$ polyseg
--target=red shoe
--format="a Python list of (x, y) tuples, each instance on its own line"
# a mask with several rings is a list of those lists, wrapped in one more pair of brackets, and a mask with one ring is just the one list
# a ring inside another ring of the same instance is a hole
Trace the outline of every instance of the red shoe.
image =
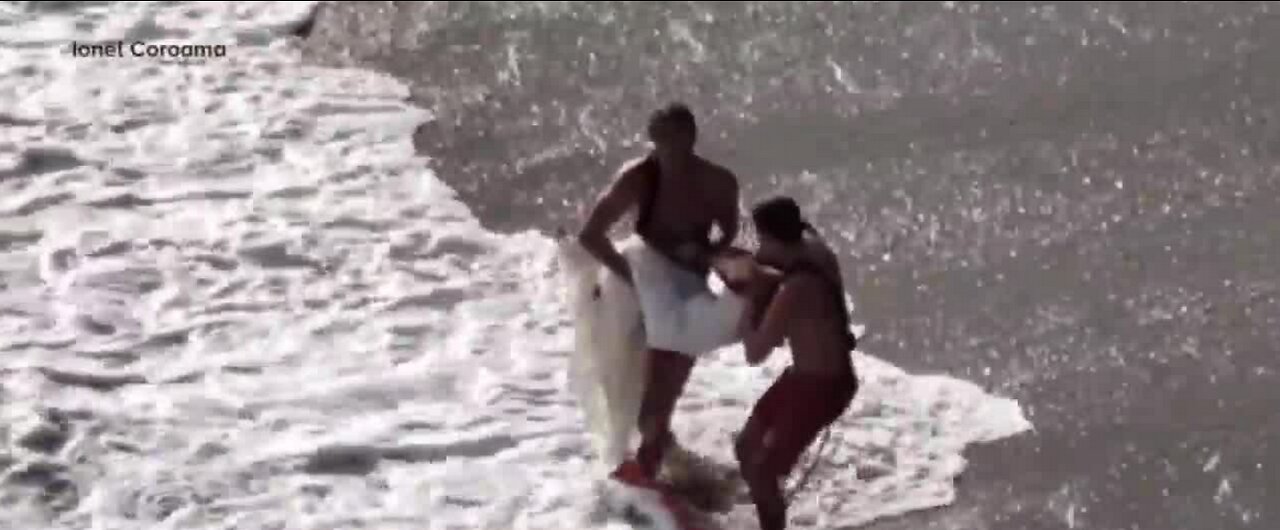
[(675, 520), (678, 530), (719, 530), (715, 527), (709, 528), (696, 520), (689, 507), (685, 504), (665, 486), (645, 474), (641, 465), (634, 460), (627, 460), (618, 466), (611, 474), (611, 478), (632, 486), (650, 489), (658, 493), (661, 500), (661, 508), (670, 514)]
[(652, 488), (657, 486), (656, 481), (645, 473), (642, 466), (633, 459), (629, 459), (620, 464), (610, 475), (610, 477), (621, 482), (632, 485)]

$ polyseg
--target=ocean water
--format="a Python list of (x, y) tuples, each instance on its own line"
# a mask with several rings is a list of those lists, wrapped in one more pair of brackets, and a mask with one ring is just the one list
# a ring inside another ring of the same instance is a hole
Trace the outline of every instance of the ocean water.
[[(551, 239), (533, 229), (496, 232), (486, 227), (414, 146), (413, 132), (436, 116), (411, 100), (411, 87), (383, 73), (305, 64), (293, 33), (314, 8), (306, 3), (203, 3), (11, 2), (0, 4), (0, 401), (0, 528), (156, 529), (551, 529), (603, 527), (620, 524), (593, 511), (591, 454), (579, 407), (565, 386), (572, 335)], [(823, 463), (793, 512), (797, 528), (847, 527), (953, 502), (967, 447), (1024, 433), (1031, 428), (1017, 402), (945, 374), (909, 373), (867, 351), (857, 357), (865, 389), (821, 456)], [(691, 450), (727, 463), (727, 440), (786, 356), (761, 369), (747, 368), (733, 348), (700, 365), (676, 422)], [(175, 62), (148, 57), (72, 57), (71, 42), (225, 44), (227, 55)], [(726, 517), (750, 520), (748, 507)]]
[(875, 521), (867, 529), (1263, 529), (1278, 527), (1280, 428), (1272, 405), (1280, 400), (1280, 222), (1280, 75), (1280, 4), (1273, 2), (381, 2), (324, 4), (305, 46), (328, 64), (358, 65), (397, 75), (433, 118), (414, 131), (414, 146), (487, 228), (506, 233), (573, 225), (621, 162), (644, 152), (643, 123), (650, 110), (672, 98), (690, 102), (702, 125), (700, 151), (739, 173), (746, 205), (779, 192), (794, 196), (840, 253), (857, 319), (866, 324), (865, 349), (913, 373), (945, 373), (1017, 400), (1035, 430), (992, 443), (971, 445), (956, 500), (948, 508)]

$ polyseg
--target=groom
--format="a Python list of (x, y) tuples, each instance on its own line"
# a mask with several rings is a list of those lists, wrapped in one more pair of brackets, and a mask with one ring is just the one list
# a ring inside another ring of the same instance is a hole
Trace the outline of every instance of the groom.
[[(647, 133), (654, 147), (650, 154), (625, 165), (617, 179), (607, 188), (591, 211), (578, 237), (579, 244), (614, 273), (634, 285), (634, 279), (627, 261), (614, 246), (608, 236), (610, 230), (633, 206), (637, 212), (635, 231), (649, 248), (661, 254), (677, 265), (678, 269), (669, 288), (681, 297), (691, 297), (708, 290), (707, 279), (713, 256), (728, 248), (739, 232), (738, 206), (739, 188), (737, 177), (729, 170), (694, 154), (698, 126), (692, 113), (684, 104), (672, 103), (650, 115)], [(635, 461), (645, 478), (656, 479), (665, 453), (675, 441), (670, 429), (672, 416), (695, 363), (695, 356), (704, 352), (682, 352), (660, 347), (651, 335), (648, 344), (650, 367), (638, 419), (641, 442)], [(714, 243), (709, 239), (712, 224), (719, 226), (722, 236)]]

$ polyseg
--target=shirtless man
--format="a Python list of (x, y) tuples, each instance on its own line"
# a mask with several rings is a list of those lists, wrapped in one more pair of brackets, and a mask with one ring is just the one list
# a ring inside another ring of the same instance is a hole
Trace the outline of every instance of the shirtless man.
[[(843, 414), (855, 396), (859, 386), (851, 355), (858, 342), (852, 333), (838, 261), (834, 253), (817, 237), (792, 199), (781, 197), (762, 202), (752, 209), (752, 219), (761, 243), (755, 260), (769, 267), (759, 267), (755, 276), (780, 274), (780, 283), (754, 282), (758, 289), (777, 289), (770, 297), (750, 296), (740, 324), (746, 359), (753, 366), (761, 364), (785, 340), (792, 350), (792, 363), (758, 401), (735, 443), (735, 451), (763, 530), (782, 530), (786, 522), (786, 507), (779, 484), (820, 432)], [(763, 307), (751, 307), (763, 301)]]
[[(693, 113), (683, 104), (673, 103), (651, 114), (647, 131), (654, 148), (649, 155), (625, 165), (621, 173), (602, 195), (588, 217), (577, 239), (584, 248), (617, 275), (631, 282), (632, 276), (628, 262), (617, 250), (608, 237), (609, 230), (633, 207), (637, 210), (635, 230), (648, 247), (669, 258), (682, 271), (674, 288), (684, 293), (693, 294), (708, 289), (707, 280), (713, 255), (729, 247), (739, 232), (738, 210), (739, 188), (736, 176), (730, 171), (695, 154), (697, 127)], [(679, 352), (651, 347), (648, 352), (650, 368), (638, 420), (642, 440), (634, 464), (647, 479), (655, 479), (665, 453), (675, 441), (670, 429), (672, 415), (695, 362), (694, 356), (704, 352)], [(710, 233), (713, 224), (719, 227), (722, 236), (712, 243)]]

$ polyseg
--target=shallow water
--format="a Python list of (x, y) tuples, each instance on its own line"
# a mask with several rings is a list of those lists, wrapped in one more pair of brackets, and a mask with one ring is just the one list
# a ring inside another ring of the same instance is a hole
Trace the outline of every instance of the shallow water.
[[(578, 407), (564, 384), (571, 338), (550, 239), (533, 230), (502, 234), (487, 229), (416, 151), (411, 134), (433, 114), (410, 101), (410, 89), (384, 74), (306, 65), (290, 33), (307, 19), (311, 5), (156, 3), (0, 3), (0, 103), (0, 281), (0, 528), (316, 528), (477, 528), (558, 529), (608, 524), (592, 520), (590, 450)], [(966, 445), (1015, 435), (1029, 427), (1016, 404), (959, 379), (912, 375), (870, 355), (862, 355), (865, 392), (822, 457), (829, 461), (811, 483), (838, 497), (839, 506), (797, 507), (802, 526), (845, 526), (950, 502)], [(678, 422), (694, 451), (727, 462), (726, 441), (778, 366), (749, 370), (731, 349), (699, 368)], [(118, 39), (228, 45), (228, 56), (178, 63), (146, 58), (71, 58), (68, 43)]]

